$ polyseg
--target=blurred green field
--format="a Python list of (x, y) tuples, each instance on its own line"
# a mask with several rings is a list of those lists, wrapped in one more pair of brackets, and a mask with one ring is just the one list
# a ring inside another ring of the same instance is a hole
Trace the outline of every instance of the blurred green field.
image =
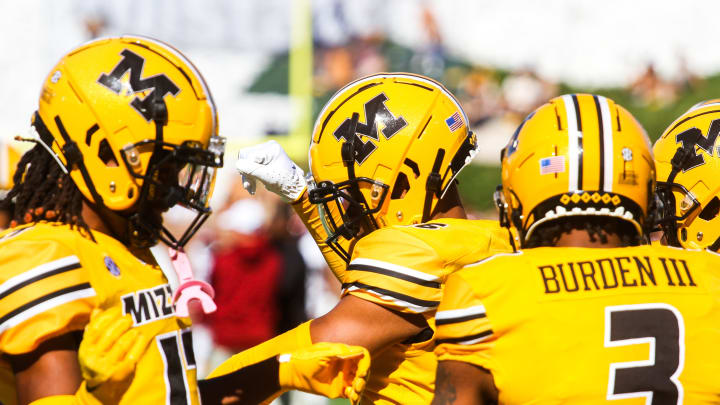
[(493, 193), (497, 185), (501, 184), (501, 177), (500, 168), (495, 166), (471, 164), (464, 168), (458, 176), (459, 188), (462, 200), (465, 205), (475, 211), (489, 212), (492, 213), (495, 209), (492, 199)]

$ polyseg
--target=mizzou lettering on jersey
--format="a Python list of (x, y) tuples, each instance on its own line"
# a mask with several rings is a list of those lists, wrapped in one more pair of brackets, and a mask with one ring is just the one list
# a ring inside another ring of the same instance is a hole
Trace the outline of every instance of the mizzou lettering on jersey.
[(174, 316), (175, 312), (171, 302), (172, 298), (172, 291), (168, 283), (160, 286), (134, 292), (121, 297), (123, 308), (123, 314), (131, 314), (134, 326), (142, 325), (156, 320), (168, 318)]
[(697, 287), (686, 260), (672, 258), (639, 256), (624, 256), (622, 257), (609, 257), (593, 260), (543, 265), (537, 266), (543, 285), (545, 294), (612, 289), (620, 287), (657, 286)]

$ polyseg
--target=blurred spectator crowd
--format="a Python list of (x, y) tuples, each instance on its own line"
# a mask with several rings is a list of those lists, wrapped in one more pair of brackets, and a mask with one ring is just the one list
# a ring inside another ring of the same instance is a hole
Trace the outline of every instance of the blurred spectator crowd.
[[(328, 269), (317, 247), (289, 206), (260, 186), (256, 196), (249, 196), (237, 178), (228, 188), (230, 192), (223, 202), (215, 205), (215, 213), (187, 247), (196, 275), (209, 281), (215, 288), (218, 311), (205, 319), (195, 333), (199, 376), (203, 376), (230, 355), (255, 345), (289, 329), (308, 319), (320, 316), (332, 308), (338, 299), (340, 285)], [(313, 2), (314, 58), (313, 88), (316, 114), (333, 93), (354, 79), (382, 71), (408, 71), (429, 76), (445, 84), (458, 98), (468, 115), (471, 127), (484, 142), (478, 159), (484, 163), (497, 165), (500, 150), (516, 127), (529, 112), (556, 95), (576, 90), (543, 77), (531, 66), (510, 71), (494, 67), (474, 65), (450, 53), (445, 45), (437, 19), (427, 2), (417, 2), (416, 24), (421, 26), (424, 37), (411, 47), (390, 41), (387, 31), (388, 23), (397, 17), (390, 13), (363, 18), (382, 8), (384, 1), (343, 2), (336, 0), (317, 0)], [(87, 38), (130, 31), (155, 36), (183, 48), (212, 45), (233, 49), (243, 49), (255, 45), (277, 55), (265, 69), (287, 68), (287, 63), (274, 63), (287, 56), (289, 12), (285, 1), (241, 2), (215, 0), (200, 3), (186, 0), (149, 2), (128, 0), (110, 2), (94, 0), (78, 4)], [(679, 57), (682, 68), (679, 78), (667, 79), (657, 73), (651, 62), (625, 90), (635, 106), (653, 111), (675, 104), (682, 95), (702, 87), (705, 80), (693, 74)], [(170, 212), (167, 221), (185, 221), (182, 212)], [(277, 24), (268, 23), (258, 16), (273, 16)], [(0, 230), (8, 220), (0, 212)], [(201, 15), (206, 24), (194, 24)], [(249, 86), (274, 89), (271, 82), (268, 86)], [(208, 25), (207, 21), (229, 22)], [(237, 89), (239, 98), (245, 89)]]

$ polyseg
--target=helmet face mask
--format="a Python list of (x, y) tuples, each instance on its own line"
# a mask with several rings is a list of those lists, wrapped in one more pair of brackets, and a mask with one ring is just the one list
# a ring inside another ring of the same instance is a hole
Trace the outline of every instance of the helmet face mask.
[(438, 202), (453, 183), (456, 175), (473, 158), (477, 148), (476, 137), (467, 129), (467, 118), (455, 98), (439, 83), (421, 76), (403, 73), (384, 73), (363, 78), (349, 84), (334, 95), (318, 116), (309, 153), (312, 173), (317, 186), (309, 189), (310, 201), (319, 205), (322, 221), (328, 233), (327, 243), (346, 261), (351, 260), (348, 244), (379, 228), (394, 225), (405, 225), (423, 222), (430, 219)]
[[(142, 180), (141, 194), (136, 205), (131, 210), (135, 212), (131, 217), (130, 226), (131, 238), (135, 246), (142, 247), (152, 246), (159, 239), (169, 246), (182, 247), (187, 243), (211, 213), (209, 202), (213, 190), (217, 168), (223, 167), (224, 137), (212, 136), (210, 142), (212, 146), (206, 150), (196, 142), (188, 141), (178, 145), (148, 140), (127, 146), (120, 151), (120, 155), (134, 178)], [(181, 237), (176, 237), (162, 225), (161, 214), (177, 204), (196, 212), (196, 216)], [(138, 149), (153, 147), (155, 160), (148, 167), (145, 173), (135, 172), (130, 162), (138, 153)]]
[(682, 185), (677, 183), (658, 181), (656, 186), (657, 202), (658, 206), (656, 223), (660, 226), (666, 239), (671, 246), (681, 246), (678, 236), (679, 229), (678, 224), (683, 222), (701, 208), (700, 202), (695, 198), (693, 194)]
[[(131, 245), (138, 247), (152, 246), (160, 240), (177, 249), (188, 241), (211, 212), (208, 202), (212, 193), (217, 168), (222, 167), (225, 140), (217, 134), (217, 119), (215, 105), (203, 78), (194, 66), (178, 51), (168, 45), (149, 38), (135, 36), (99, 39), (83, 45), (67, 54), (53, 69), (44, 83), (34, 124), (42, 142), (71, 177), (89, 204), (97, 207), (99, 212), (113, 211), (128, 220), (127, 237)], [(162, 214), (177, 203), (197, 213), (195, 219), (181, 236), (175, 238), (162, 224)]]
[[(366, 234), (371, 232), (379, 227), (373, 215), (377, 213), (387, 197), (389, 186), (373, 180), (362, 177), (349, 180), (338, 183), (326, 182), (321, 182), (309, 191), (309, 199), (312, 204), (319, 204), (322, 223), (329, 237), (326, 242), (340, 257), (349, 262), (350, 258), (340, 239), (350, 240), (361, 237)], [(376, 203), (372, 206), (367, 202), (363, 194), (358, 190), (369, 187), (374, 189), (374, 193), (379, 193)], [(340, 217), (336, 218), (330, 213), (334, 211)]]

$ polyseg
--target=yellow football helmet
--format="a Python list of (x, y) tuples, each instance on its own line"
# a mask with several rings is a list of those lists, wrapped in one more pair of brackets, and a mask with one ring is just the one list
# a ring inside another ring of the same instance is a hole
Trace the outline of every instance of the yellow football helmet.
[(6, 140), (0, 139), (0, 195), (2, 195), (2, 190), (8, 190), (12, 188), (13, 184), (13, 177), (18, 163), (20, 159), (21, 153), (16, 149)]
[(554, 98), (529, 115), (520, 125), (502, 152), (502, 183), (494, 197), (500, 211), (501, 224), (516, 228), (522, 247), (539, 225), (557, 218), (572, 216), (605, 216), (617, 218), (631, 222), (641, 236), (646, 234), (646, 222), (654, 187), (655, 171), (648, 137), (643, 128), (627, 110), (605, 97), (587, 94), (570, 94)]
[[(223, 164), (224, 138), (217, 135), (217, 113), (212, 97), (202, 76), (188, 59), (171, 46), (149, 38), (132, 36), (99, 39), (85, 44), (67, 53), (50, 72), (43, 86), (33, 124), (41, 141), (70, 176), (88, 201), (129, 218), (129, 237), (135, 246), (150, 246), (160, 239), (172, 246), (183, 246), (211, 212), (208, 203), (213, 189), (216, 169)], [(197, 217), (181, 237), (176, 238), (162, 226), (161, 214), (177, 202), (197, 212)]]
[(720, 99), (699, 102), (677, 119), (668, 127), (654, 145), (654, 152), (658, 173), (657, 191), (660, 202), (660, 217), (659, 221), (669, 245), (701, 249), (708, 248), (714, 251), (720, 249), (720, 184), (720, 163), (719, 150), (715, 147), (720, 129)]
[(476, 138), (468, 129), (466, 115), (453, 95), (440, 84), (426, 77), (405, 73), (382, 73), (363, 78), (349, 84), (335, 94), (321, 111), (316, 122), (309, 152), (310, 166), (317, 187), (309, 191), (310, 201), (319, 205), (329, 236), (327, 242), (344, 260), (349, 260), (349, 254), (341, 237), (350, 240), (378, 228), (398, 224), (412, 224), (426, 221), (431, 217), (438, 201), (449, 188), (457, 174), (474, 156), (477, 146)]

